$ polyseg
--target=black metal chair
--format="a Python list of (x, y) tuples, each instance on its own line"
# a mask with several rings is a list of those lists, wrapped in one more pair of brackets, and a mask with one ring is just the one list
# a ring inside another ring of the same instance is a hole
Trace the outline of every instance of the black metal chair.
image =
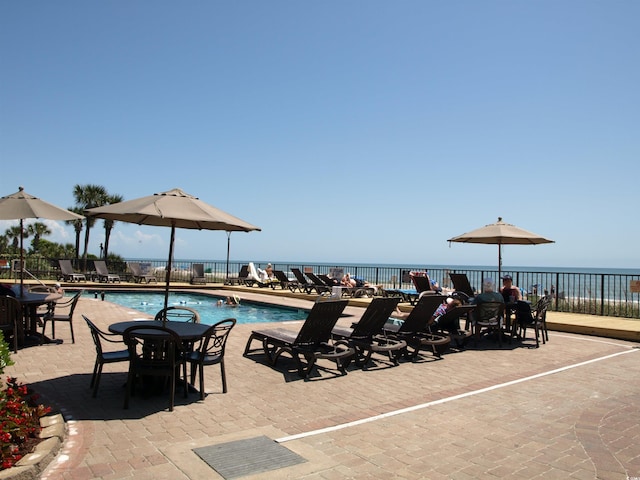
[(103, 341), (119, 345), (124, 347), (123, 339), (121, 335), (108, 333), (102, 331), (88, 318), (84, 315), (82, 315), (90, 330), (96, 350), (96, 358), (90, 385), (93, 390), (92, 396), (96, 398), (103, 365), (113, 363), (128, 361), (130, 357), (128, 349), (122, 350), (104, 352), (102, 343)]
[(488, 334), (496, 334), (497, 336), (499, 346), (502, 347), (502, 340), (504, 321), (505, 304), (502, 302), (484, 302), (477, 304), (474, 313), (474, 339), (477, 341), (482, 335), (483, 331)]
[(190, 383), (195, 386), (195, 379), (196, 371), (199, 371), (199, 381), (200, 397), (203, 401), (205, 397), (204, 382), (204, 366), (219, 364), (221, 369), (222, 389), (223, 393), (227, 393), (227, 388), (226, 375), (224, 363), (224, 357), (226, 342), (229, 334), (231, 330), (236, 323), (236, 319), (230, 318), (221, 321), (210, 327), (205, 333), (197, 349), (190, 352), (186, 352), (184, 360), (190, 365)]
[(19, 329), (18, 326), (22, 321), (22, 307), (19, 301), (12, 297), (8, 296), (0, 296), (0, 332), (1, 330), (6, 341), (9, 336), (13, 336), (13, 349), (14, 353), (17, 353)]
[(539, 347), (539, 339), (541, 335), (544, 345), (548, 340), (548, 332), (546, 322), (546, 313), (551, 301), (551, 296), (544, 296), (538, 300), (534, 310), (532, 311), (529, 302), (517, 301), (516, 314), (516, 320), (520, 335), (522, 339), (526, 339), (526, 332), (527, 328), (533, 328), (535, 331), (536, 349)]
[(150, 326), (133, 326), (125, 330), (123, 334), (123, 341), (127, 346), (129, 354), (129, 366), (124, 405), (125, 410), (129, 407), (129, 401), (134, 392), (135, 383), (139, 377), (148, 381), (148, 377), (159, 377), (169, 381), (169, 390), (170, 396), (169, 411), (173, 411), (174, 406), (176, 383), (176, 376), (180, 376), (180, 367), (183, 366), (184, 386), (184, 396), (187, 397), (186, 364), (183, 359), (182, 350), (182, 341), (178, 335), (170, 329), (159, 326)]
[[(84, 291), (80, 290), (73, 295), (73, 296), (66, 300), (52, 304), (50, 311), (42, 316), (43, 325), (42, 328), (42, 336), (44, 339), (47, 323), (51, 322), (52, 338), (55, 339), (55, 323), (60, 322), (69, 323), (70, 328), (72, 343), (75, 343), (75, 340), (73, 326), (73, 315), (79, 299)], [(61, 314), (60, 310), (67, 310)]]

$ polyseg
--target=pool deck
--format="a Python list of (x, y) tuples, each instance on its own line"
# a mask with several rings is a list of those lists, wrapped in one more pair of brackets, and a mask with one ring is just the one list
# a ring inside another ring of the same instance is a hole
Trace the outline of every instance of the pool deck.
[[(640, 321), (549, 312), (550, 341), (536, 350), (533, 340), (499, 346), (487, 339), (462, 351), (452, 351), (438, 359), (427, 352), (416, 363), (404, 362), (393, 368), (381, 360), (366, 372), (350, 366), (348, 375), (340, 376), (328, 362), (319, 361), (320, 369), (307, 381), (297, 378), (292, 363), (283, 358), (276, 369), (266, 365), (261, 355), (243, 357), (243, 349), (252, 329), (264, 324), (237, 325), (230, 336), (226, 358), (229, 393), (222, 394), (218, 366), (205, 368), (205, 401), (192, 393), (186, 400), (178, 390), (174, 412), (167, 412), (168, 397), (132, 397), (129, 410), (122, 409), (126, 364), (105, 365), (97, 398), (92, 398), (89, 384), (96, 350), (82, 318), (83, 313), (104, 330), (112, 323), (145, 315), (100, 299), (81, 298), (74, 320), (76, 343), (71, 344), (67, 326), (61, 323), (55, 331), (63, 343), (24, 348), (12, 356), (16, 364), (5, 371), (42, 393), (44, 400), (60, 408), (67, 422), (68, 436), (59, 454), (42, 475), (42, 479), (225, 479), (196, 455), (192, 449), (265, 436), (306, 460), (300, 464), (234, 478), (253, 479), (387, 479), (567, 478), (582, 479), (626, 479), (640, 475)], [(255, 287), (238, 289), (242, 298), (309, 308), (313, 298)], [(344, 325), (360, 315), (365, 299), (348, 307)], [(224, 295), (225, 291), (209, 288), (205, 291)], [(250, 455), (234, 460), (241, 465)]]

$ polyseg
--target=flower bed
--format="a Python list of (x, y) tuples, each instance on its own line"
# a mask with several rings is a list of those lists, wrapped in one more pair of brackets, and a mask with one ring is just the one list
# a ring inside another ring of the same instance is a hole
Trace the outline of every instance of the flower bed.
[(50, 408), (38, 403), (38, 396), (29, 390), (25, 385), (19, 384), (15, 378), (8, 377), (5, 389), (0, 391), (0, 441), (1, 459), (0, 470), (4, 470), (12, 467), (25, 455), (31, 452), (41, 440), (39, 435), (41, 431), (40, 418), (50, 412)]

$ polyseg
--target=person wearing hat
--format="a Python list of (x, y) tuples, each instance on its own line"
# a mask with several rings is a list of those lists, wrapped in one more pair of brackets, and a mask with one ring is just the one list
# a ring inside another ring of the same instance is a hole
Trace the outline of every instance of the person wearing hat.
[(511, 275), (505, 275), (501, 277), (503, 281), (503, 286), (500, 291), (502, 294), (505, 303), (514, 303), (517, 301), (522, 300), (521, 292), (519, 288), (513, 285), (513, 281)]

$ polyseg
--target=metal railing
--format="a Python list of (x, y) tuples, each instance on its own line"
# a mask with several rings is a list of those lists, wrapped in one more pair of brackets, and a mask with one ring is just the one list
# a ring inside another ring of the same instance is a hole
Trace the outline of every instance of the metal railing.
[[(550, 294), (553, 299), (553, 310), (565, 312), (640, 319), (640, 293), (631, 288), (632, 282), (640, 282), (640, 274), (581, 273), (543, 271), (513, 271), (505, 270), (501, 273), (512, 275), (514, 284), (522, 290), (525, 298), (535, 302), (540, 295)], [(352, 277), (361, 278), (373, 285), (379, 285), (385, 289), (414, 289), (408, 274), (412, 270), (420, 270), (424, 268), (397, 267), (366, 265), (345, 265), (286, 263), (273, 263), (274, 269), (283, 271), (292, 279), (291, 268), (308, 269), (317, 274), (330, 274), (334, 271), (350, 273)], [(227, 279), (227, 261), (195, 261), (174, 261), (170, 281), (179, 282), (189, 281), (192, 275), (191, 263), (203, 263), (207, 282), (222, 283)], [(430, 279), (437, 281), (441, 287), (452, 288), (449, 273), (465, 273), (474, 289), (480, 290), (483, 278), (490, 277), (500, 284), (497, 270), (438, 268), (429, 268)], [(33, 275), (43, 280), (59, 279), (58, 259), (29, 256), (25, 258), (26, 269)], [(129, 259), (143, 264), (147, 273), (155, 274), (159, 282), (165, 279), (167, 260)], [(119, 275), (125, 280), (132, 278), (125, 262), (107, 262), (108, 271)], [(19, 273), (10, 268), (1, 268), (0, 280), (19, 278)], [(243, 264), (248, 262), (229, 262), (229, 277), (235, 277)], [(82, 260), (72, 259), (72, 264), (79, 273), (83, 265)], [(256, 262), (256, 268), (266, 268), (266, 262)], [(4, 257), (10, 267), (14, 257)], [(88, 260), (89, 270), (93, 264), (92, 260)]]

